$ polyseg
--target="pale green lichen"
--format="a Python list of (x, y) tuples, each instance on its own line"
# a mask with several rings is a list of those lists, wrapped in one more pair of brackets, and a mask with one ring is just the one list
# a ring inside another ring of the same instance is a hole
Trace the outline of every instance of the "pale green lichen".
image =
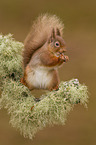
[(10, 114), (10, 122), (12, 126), (20, 130), (21, 134), (32, 139), (36, 133), (38, 131), (49, 125), (53, 125), (58, 124), (64, 125), (68, 114), (70, 111), (74, 106), (74, 105), (79, 103), (85, 105), (83, 106), (87, 106), (88, 98), (88, 93), (87, 88), (85, 85), (81, 85), (78, 80), (79, 79), (73, 79), (69, 81), (63, 82), (60, 83), (59, 90), (46, 93), (46, 94), (41, 96), (41, 101), (37, 102), (36, 102), (34, 97), (27, 88), (20, 83), (20, 79), (23, 73), (22, 68), (22, 55), (21, 55), (23, 47), (23, 44), (14, 40), (10, 34), (6, 36), (0, 35), (0, 87), (2, 91), (1, 97), (0, 100), (0, 108), (4, 107), (5, 108), (7, 109), (9, 114)]

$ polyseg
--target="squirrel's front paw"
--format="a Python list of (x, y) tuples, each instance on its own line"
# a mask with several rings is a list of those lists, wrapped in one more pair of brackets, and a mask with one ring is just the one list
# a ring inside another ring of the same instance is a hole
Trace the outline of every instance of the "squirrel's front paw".
[(69, 61), (69, 57), (68, 56), (64, 56), (64, 62), (68, 62)]
[(69, 57), (62, 54), (60, 56), (60, 60), (62, 60), (64, 62), (68, 62), (69, 61)]

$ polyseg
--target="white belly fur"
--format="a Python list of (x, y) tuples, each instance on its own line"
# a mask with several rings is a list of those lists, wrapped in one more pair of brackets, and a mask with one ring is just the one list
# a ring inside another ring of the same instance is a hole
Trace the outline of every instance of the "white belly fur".
[(27, 81), (31, 83), (29, 84), (33, 84), (31, 85), (37, 88), (39, 88), (46, 89), (46, 88), (48, 85), (49, 83), (49, 86), (52, 79), (52, 71), (51, 73), (49, 72), (50, 70), (42, 68), (43, 67), (39, 67), (35, 69), (30, 72), (30, 74), (29, 74), (27, 79), (29, 80)]

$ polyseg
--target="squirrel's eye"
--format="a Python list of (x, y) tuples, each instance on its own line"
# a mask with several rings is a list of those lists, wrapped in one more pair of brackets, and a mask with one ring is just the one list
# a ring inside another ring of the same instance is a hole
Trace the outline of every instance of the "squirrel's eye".
[(60, 44), (57, 40), (55, 43), (55, 47), (60, 47)]

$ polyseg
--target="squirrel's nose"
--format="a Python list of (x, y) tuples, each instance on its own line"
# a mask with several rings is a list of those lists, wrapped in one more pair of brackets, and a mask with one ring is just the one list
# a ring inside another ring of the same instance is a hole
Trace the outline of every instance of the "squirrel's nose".
[(62, 48), (61, 50), (60, 48), (60, 53), (63, 53), (67, 51), (66, 48)]

